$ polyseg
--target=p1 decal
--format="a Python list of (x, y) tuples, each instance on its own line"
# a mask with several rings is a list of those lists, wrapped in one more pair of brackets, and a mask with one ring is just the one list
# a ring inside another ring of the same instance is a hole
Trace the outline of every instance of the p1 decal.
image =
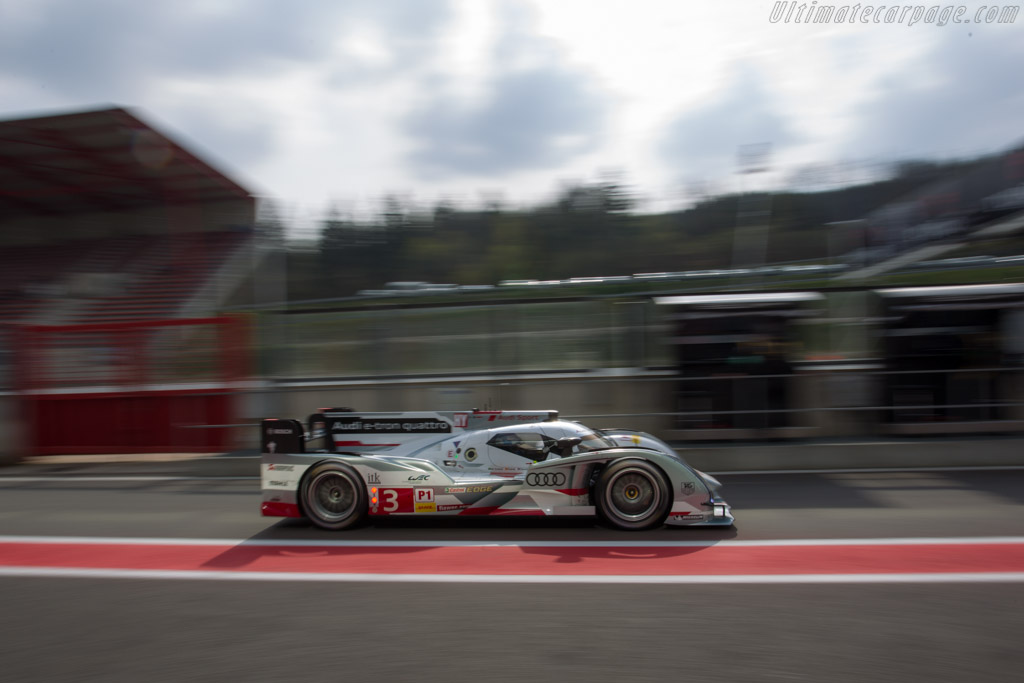
[(434, 490), (429, 488), (414, 488), (414, 498), (415, 504), (414, 511), (418, 513), (425, 512), (437, 512), (437, 506), (434, 499)]

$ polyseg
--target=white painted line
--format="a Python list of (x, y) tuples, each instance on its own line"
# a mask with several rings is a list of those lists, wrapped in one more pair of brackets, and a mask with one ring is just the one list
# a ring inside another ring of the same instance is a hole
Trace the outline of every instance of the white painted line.
[(847, 474), (870, 473), (930, 472), (1015, 471), (1024, 470), (1024, 465), (998, 465), (994, 466), (931, 467), (881, 467), (877, 468), (811, 469), (765, 470), (718, 471), (706, 473), (716, 477), (735, 475), (804, 474), (834, 474), (838, 473)]
[(112, 475), (108, 476), (96, 475), (57, 475), (55, 476), (0, 476), (0, 485), (6, 483), (88, 482), (94, 483), (129, 482), (175, 482), (205, 480), (226, 481), (260, 481), (260, 476), (168, 476), (146, 475)]
[(453, 583), (612, 584), (790, 584), (883, 583), (993, 583), (1024, 582), (1024, 572), (867, 574), (745, 575), (684, 575), (680, 576), (586, 575), (462, 575), (440, 574), (371, 574), (162, 570), (57, 569), (44, 567), (0, 567), (0, 577), (16, 578), (140, 579), (250, 581), (405, 583)]
[(587, 547), (599, 548), (638, 547), (644, 548), (665, 547), (785, 547), (938, 545), (999, 545), (1024, 544), (1024, 536), (976, 537), (808, 539), (720, 540), (665, 540), (539, 541), (465, 541), (443, 540), (319, 540), (223, 539), (108, 537), (42, 536), (2, 535), (0, 543), (165, 546), (299, 547), (379, 547), (383, 548), (406, 547)]

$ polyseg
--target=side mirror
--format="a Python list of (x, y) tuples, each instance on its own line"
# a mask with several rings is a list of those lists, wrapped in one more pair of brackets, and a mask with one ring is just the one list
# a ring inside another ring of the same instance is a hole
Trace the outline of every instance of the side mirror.
[(574, 447), (581, 443), (582, 439), (579, 437), (562, 437), (556, 441), (554, 447), (550, 450), (556, 453), (562, 457), (566, 457), (570, 456)]

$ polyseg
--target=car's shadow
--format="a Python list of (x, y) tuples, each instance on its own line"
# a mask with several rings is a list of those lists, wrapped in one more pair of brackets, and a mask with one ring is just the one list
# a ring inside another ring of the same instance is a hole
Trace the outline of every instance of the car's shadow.
[(492, 517), (403, 518), (394, 517), (376, 520), (353, 529), (342, 531), (323, 530), (306, 519), (283, 519), (253, 536), (253, 540), (395, 541), (438, 541), (449, 540), (463, 542), (561, 541), (584, 542), (594, 541), (673, 542), (688, 540), (726, 540), (736, 538), (738, 532), (735, 526), (727, 527), (666, 526), (644, 531), (625, 531), (604, 526), (587, 517), (536, 518), (530, 517)]
[[(666, 527), (640, 532), (628, 532), (599, 526), (589, 519), (510, 519), (401, 519), (393, 518), (341, 532), (325, 531), (302, 519), (288, 519), (277, 522), (205, 563), (204, 567), (211, 569), (254, 569), (287, 560), (299, 570), (308, 563), (356, 561), (367, 556), (408, 557), (409, 566), (415, 567), (418, 555), (440, 548), (462, 546), (489, 548), (504, 546), (523, 556), (545, 556), (554, 558), (557, 563), (580, 563), (586, 560), (615, 560), (662, 559), (698, 553), (737, 535), (735, 527)], [(459, 566), (459, 573), (466, 573), (467, 567)]]

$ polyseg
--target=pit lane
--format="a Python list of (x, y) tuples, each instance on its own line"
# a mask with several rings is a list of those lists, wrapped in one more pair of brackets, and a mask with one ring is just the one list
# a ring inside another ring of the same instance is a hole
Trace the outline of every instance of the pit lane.
[(257, 479), (165, 477), (64, 477), (57, 481), (43, 477), (0, 477), (0, 532), (7, 535), (310, 540), (472, 540), (476, 541), (559, 540), (731, 540), (928, 537), (1024, 536), (1024, 469), (951, 470), (741, 474), (721, 474), (725, 496), (737, 513), (737, 526), (729, 529), (670, 527), (644, 532), (622, 532), (600, 527), (591, 521), (566, 518), (390, 519), (343, 533), (325, 532), (303, 521), (260, 517)]
[[(1024, 663), (1019, 644), (1024, 622), (1015, 606), (1024, 596), (1024, 583), (938, 583), (697, 585), (321, 582), (213, 581), (0, 577), (0, 604), (4, 604), (4, 680), (278, 680), (297, 676), (317, 680), (521, 680), (525, 675), (571, 681), (644, 680), (712, 677), (724, 680), (910, 680), (955, 681), (981, 676), (991, 680), (1015, 680)], [(260, 518), (256, 481), (194, 480), (107, 481), (0, 481), (0, 528), (5, 536), (34, 536), (331, 542), (336, 540), (464, 542), (666, 542), (765, 541), (1024, 536), (1024, 471), (724, 475), (725, 492), (737, 511), (738, 525), (732, 530), (668, 528), (638, 534), (618, 532), (581, 521), (511, 519), (462, 521), (397, 520), (343, 534), (327, 533), (299, 521)]]

